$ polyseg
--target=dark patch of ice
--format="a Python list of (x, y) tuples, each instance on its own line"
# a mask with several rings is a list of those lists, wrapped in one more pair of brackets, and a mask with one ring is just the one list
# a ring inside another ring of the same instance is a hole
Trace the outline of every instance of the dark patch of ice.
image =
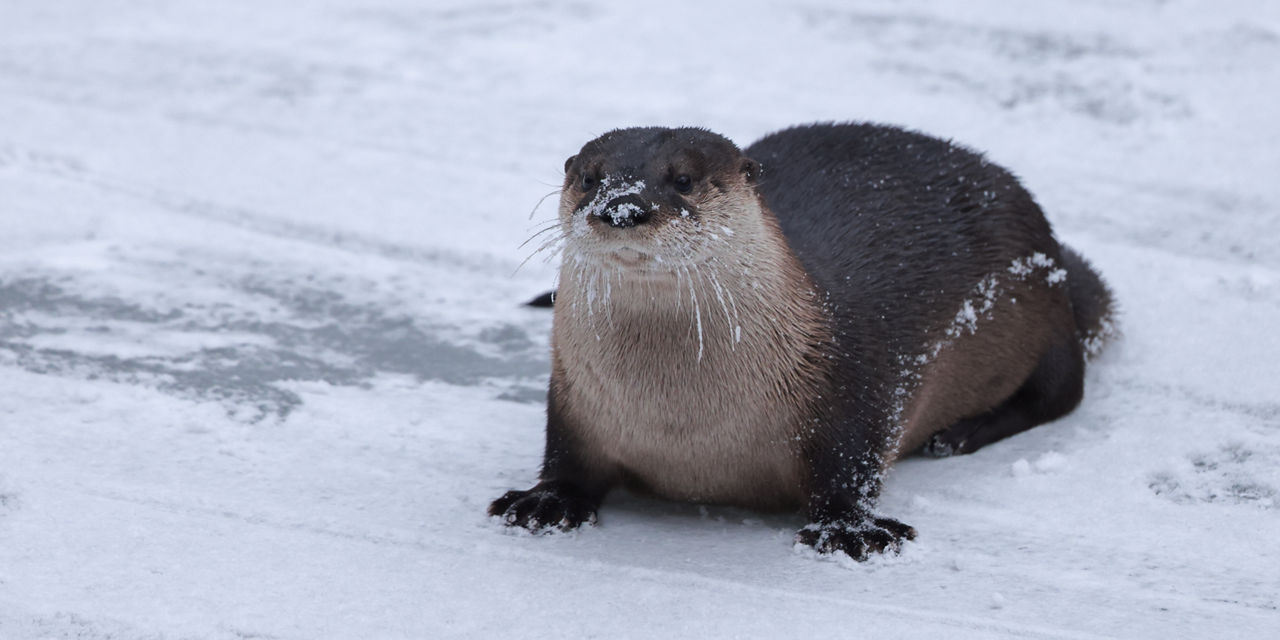
[[(0, 283), (0, 359), (32, 372), (148, 385), (180, 395), (224, 402), (234, 416), (256, 420), (273, 416), (285, 419), (303, 400), (286, 386), (290, 381), (319, 382), (347, 386), (365, 384), (377, 374), (405, 374), (417, 379), (471, 385), (494, 379), (517, 381), (544, 376), (547, 364), (524, 329), (508, 324), (481, 330), (477, 348), (450, 343), (438, 336), (447, 327), (431, 324), (372, 305), (353, 303), (336, 291), (290, 283), (259, 281), (238, 283), (241, 292), (268, 298), (286, 312), (268, 320), (242, 308), (230, 313), (197, 304), (160, 312), (112, 296), (94, 296), (73, 292), (48, 279), (29, 277)], [(39, 325), (41, 316), (79, 320), (84, 332), (110, 334), (116, 322), (146, 323), (171, 332), (250, 334), (263, 341), (197, 349), (171, 356), (104, 355), (68, 349), (33, 346), (24, 340), (42, 334), (66, 334), (66, 328)], [(542, 402), (542, 394), (519, 388), (505, 392), (503, 397), (517, 401)]]

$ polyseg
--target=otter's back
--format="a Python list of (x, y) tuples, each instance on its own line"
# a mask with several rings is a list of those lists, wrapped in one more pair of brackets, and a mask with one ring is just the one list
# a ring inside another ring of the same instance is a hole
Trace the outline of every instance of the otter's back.
[(898, 128), (867, 124), (826, 124), (797, 127), (771, 134), (744, 150), (763, 167), (758, 189), (778, 219), (786, 239), (815, 282), (829, 293), (833, 302), (858, 311), (858, 317), (899, 324), (893, 335), (904, 335), (902, 323), (915, 324), (925, 332), (943, 316), (952, 315), (975, 285), (988, 275), (1008, 268), (1015, 260), (1039, 253), (1059, 262), (1059, 248), (1038, 206), (1010, 173), (963, 146)]

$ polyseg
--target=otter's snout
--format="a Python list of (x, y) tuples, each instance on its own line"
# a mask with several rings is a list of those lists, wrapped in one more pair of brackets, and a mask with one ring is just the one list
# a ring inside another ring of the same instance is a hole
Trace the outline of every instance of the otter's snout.
[(624, 228), (631, 227), (647, 222), (651, 217), (650, 208), (647, 202), (635, 194), (626, 194), (610, 200), (597, 215), (601, 219), (616, 228)]

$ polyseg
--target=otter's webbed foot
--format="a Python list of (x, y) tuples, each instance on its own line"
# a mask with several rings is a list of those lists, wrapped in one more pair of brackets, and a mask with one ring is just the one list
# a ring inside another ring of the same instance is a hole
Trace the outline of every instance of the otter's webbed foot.
[(910, 526), (888, 518), (870, 517), (859, 521), (840, 520), (822, 523), (812, 523), (797, 531), (796, 542), (812, 547), (820, 554), (827, 555), (842, 551), (855, 560), (864, 562), (872, 553), (899, 552), (904, 541), (916, 538), (916, 531)]
[(540, 483), (529, 490), (521, 491), (517, 490), (509, 491), (490, 505), (488, 511), (489, 515), (503, 518), (507, 526), (519, 526), (536, 533), (548, 533), (552, 531), (567, 531), (575, 529), (583, 524), (594, 524), (599, 500), (592, 498), (572, 485), (562, 482), (551, 481)]
[(949, 457), (959, 452), (959, 449), (963, 446), (964, 442), (953, 442), (950, 433), (945, 433), (932, 435), (929, 440), (921, 447), (921, 453), (927, 456), (938, 458)]

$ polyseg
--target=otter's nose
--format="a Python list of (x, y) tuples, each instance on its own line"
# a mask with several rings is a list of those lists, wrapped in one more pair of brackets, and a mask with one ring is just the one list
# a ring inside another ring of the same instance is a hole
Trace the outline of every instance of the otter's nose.
[(636, 194), (626, 194), (610, 200), (597, 216), (608, 223), (613, 227), (618, 228), (632, 227), (647, 222), (651, 216), (649, 207), (645, 201)]

